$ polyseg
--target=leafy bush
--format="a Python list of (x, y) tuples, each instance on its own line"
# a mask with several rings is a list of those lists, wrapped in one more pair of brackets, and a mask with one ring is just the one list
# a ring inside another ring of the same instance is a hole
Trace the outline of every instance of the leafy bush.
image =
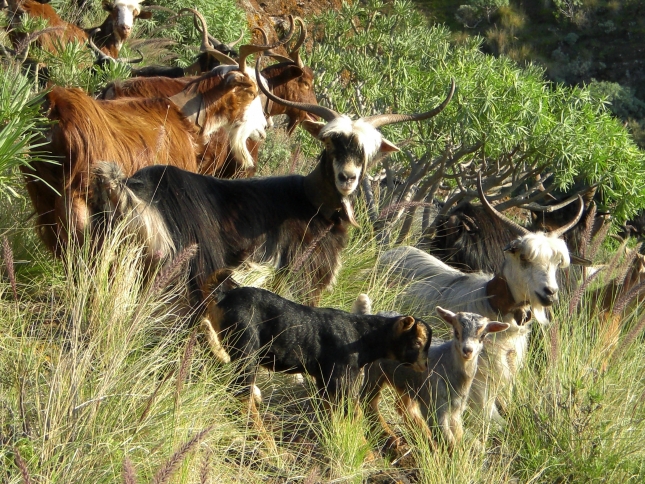
[(15, 68), (10, 66), (0, 64), (0, 128), (0, 197), (16, 197), (18, 192), (11, 186), (18, 183), (18, 167), (27, 165), (30, 161), (43, 160), (37, 150), (42, 144), (38, 131), (38, 127), (44, 121), (39, 111), (42, 95), (33, 96), (32, 89), (32, 82)]
[[(373, 11), (358, 4), (345, 5), (340, 12), (328, 12), (319, 17), (314, 48), (309, 61), (318, 73), (317, 85), (324, 88), (322, 100), (340, 112), (362, 116), (386, 112), (421, 112), (437, 105), (444, 97), (451, 78), (455, 78), (458, 87), (455, 97), (444, 112), (429, 122), (399, 124), (383, 128), (384, 135), (396, 142), (404, 141), (407, 154), (398, 154), (385, 163), (410, 168), (410, 160), (436, 160), (448, 149), (454, 152), (483, 143), (482, 149), (463, 158), (463, 162), (479, 165), (485, 160), (502, 160), (519, 151), (524, 162), (544, 173), (553, 171), (555, 183), (562, 188), (572, 185), (575, 180), (598, 183), (608, 205), (619, 220), (645, 205), (645, 189), (639, 181), (645, 175), (644, 156), (631, 139), (629, 134), (585, 88), (569, 88), (545, 82), (543, 69), (532, 65), (522, 69), (506, 57), (494, 58), (479, 51), (481, 39), (473, 38), (469, 41), (453, 46), (449, 31), (443, 26), (430, 27), (406, 0), (399, 0), (387, 5), (377, 1), (372, 2)], [(429, 171), (419, 182), (420, 187), (433, 176)]]

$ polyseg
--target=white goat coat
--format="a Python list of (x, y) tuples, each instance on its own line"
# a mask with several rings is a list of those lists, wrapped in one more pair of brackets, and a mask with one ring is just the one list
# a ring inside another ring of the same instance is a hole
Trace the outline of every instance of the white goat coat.
[(470, 407), (503, 426), (505, 422), (499, 414), (495, 404), (495, 399), (500, 389), (506, 384), (512, 381), (526, 354), (530, 329), (530, 323), (519, 326), (510, 313), (501, 316), (492, 309), (486, 294), (486, 284), (495, 276), (485, 273), (464, 273), (447, 265), (438, 259), (414, 247), (398, 247), (384, 253), (380, 261), (382, 266), (407, 280), (413, 281), (403, 293), (402, 298), (406, 311), (423, 315), (434, 314), (436, 306), (441, 306), (455, 312), (470, 312), (479, 314), (493, 320), (499, 320), (511, 324), (507, 331), (486, 336), (477, 371), (470, 393)]

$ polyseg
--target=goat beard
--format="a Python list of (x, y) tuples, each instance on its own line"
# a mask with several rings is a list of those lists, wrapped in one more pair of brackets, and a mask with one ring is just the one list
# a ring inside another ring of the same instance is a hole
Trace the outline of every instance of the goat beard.
[(540, 324), (547, 325), (549, 322), (546, 312), (546, 308), (539, 302), (535, 296), (530, 297), (531, 310), (534, 317)]
[(348, 220), (350, 224), (360, 229), (360, 226), (357, 221), (356, 221), (352, 203), (350, 199), (346, 197), (342, 197), (341, 202), (346, 215)]

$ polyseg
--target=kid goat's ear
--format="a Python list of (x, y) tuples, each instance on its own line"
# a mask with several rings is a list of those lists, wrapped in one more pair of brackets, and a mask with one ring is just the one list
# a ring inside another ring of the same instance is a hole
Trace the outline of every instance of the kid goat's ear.
[(510, 327), (510, 324), (496, 321), (492, 321), (487, 324), (486, 329), (485, 328), (486, 333), (494, 333), (504, 331)]
[(219, 269), (211, 274), (201, 287), (202, 299), (208, 303), (214, 298), (217, 302), (223, 294), (239, 286), (232, 278), (233, 271), (230, 269)]
[(397, 322), (395, 327), (395, 331), (397, 334), (401, 334), (405, 332), (409, 331), (414, 327), (415, 323), (415, 319), (411, 316), (407, 316), (400, 318)]
[(456, 318), (456, 314), (437, 305), (436, 310), (437, 314), (447, 323), (452, 326), (454, 325)]

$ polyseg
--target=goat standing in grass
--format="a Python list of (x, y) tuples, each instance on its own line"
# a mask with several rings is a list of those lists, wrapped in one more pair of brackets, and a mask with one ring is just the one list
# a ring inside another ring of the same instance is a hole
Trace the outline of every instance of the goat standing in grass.
[(361, 392), (361, 399), (367, 401), (370, 416), (379, 420), (388, 438), (388, 446), (396, 447), (399, 441), (379, 412), (378, 403), (382, 387), (386, 384), (391, 385), (398, 394), (398, 404), (400, 413), (409, 424), (418, 428), (425, 434), (429, 442), (433, 442), (431, 429), (439, 429), (445, 443), (450, 451), (461, 440), (463, 433), (462, 415), (467, 405), (470, 391), (477, 369), (479, 356), (483, 348), (485, 339), (488, 334), (504, 331), (511, 325), (491, 320), (477, 314), (464, 312), (454, 313), (438, 306), (436, 310), (438, 315), (453, 328), (453, 340), (438, 343), (434, 341), (428, 352), (428, 371), (424, 373), (413, 372), (391, 360), (380, 360), (366, 367), (364, 383)]
[(365, 365), (381, 358), (393, 359), (398, 365), (405, 364), (413, 371), (423, 373), (426, 368), (426, 354), (430, 345), (432, 334), (428, 324), (411, 316), (358, 315), (331, 308), (314, 308), (294, 303), (262, 288), (238, 287), (230, 278), (231, 270), (223, 269), (213, 274), (202, 290), (206, 307), (206, 316), (203, 325), (213, 352), (220, 360), (223, 354), (230, 354), (230, 360), (242, 362), (243, 368), (235, 383), (251, 389), (249, 403), (254, 421), (263, 429), (254, 398), (262, 398), (255, 384), (257, 367), (261, 366), (273, 371), (292, 373), (306, 373), (313, 377), (325, 402), (338, 403), (342, 395), (350, 390)]
[(549, 233), (531, 232), (507, 218), (491, 206), (484, 196), (480, 177), (478, 185), (479, 195), (483, 205), (490, 213), (506, 223), (519, 236), (504, 249), (504, 262), (501, 272), (493, 275), (481, 272), (466, 274), (445, 264), (438, 259), (418, 249), (411, 247), (400, 247), (387, 251), (381, 259), (381, 264), (388, 270), (392, 269), (404, 279), (411, 282), (402, 296), (405, 306), (428, 315), (438, 304), (455, 310), (473, 312), (494, 320), (499, 319), (510, 324), (510, 329), (494, 338), (486, 339), (480, 365), (471, 393), (471, 407), (476, 411), (483, 411), (486, 418), (491, 418), (500, 425), (506, 424), (497, 409), (495, 400), (502, 385), (511, 382), (524, 359), (527, 348), (531, 316), (541, 323), (547, 324), (546, 308), (557, 301), (558, 287), (555, 272), (570, 265), (569, 252), (561, 236), (579, 221), (584, 207), (581, 200), (579, 213), (575, 219), (568, 224)]
[(299, 288), (312, 306), (317, 304), (323, 290), (332, 284), (340, 266), (340, 253), (347, 243), (349, 224), (356, 225), (351, 198), (356, 189), (369, 161), (380, 151), (397, 151), (397, 147), (382, 137), (376, 128), (391, 123), (427, 119), (437, 114), (447, 105), (454, 91), (454, 81), (448, 96), (440, 106), (426, 113), (410, 115), (384, 114), (355, 120), (322, 106), (287, 101), (273, 95), (260, 83), (260, 87), (271, 100), (318, 115), (328, 123), (304, 120), (303, 127), (323, 143), (324, 147), (314, 170), (306, 176), (297, 175), (237, 180), (226, 180), (194, 174), (172, 167), (157, 166), (142, 169), (128, 179), (116, 166), (105, 164), (96, 170), (94, 211), (117, 217), (132, 217), (131, 230), (139, 235), (148, 246), (150, 259), (157, 261), (193, 244), (198, 244), (199, 252), (191, 262), (189, 283), (193, 304), (201, 303), (200, 289), (207, 277), (218, 269), (239, 267), (244, 261), (272, 264), (277, 270), (291, 266), (305, 281)]

